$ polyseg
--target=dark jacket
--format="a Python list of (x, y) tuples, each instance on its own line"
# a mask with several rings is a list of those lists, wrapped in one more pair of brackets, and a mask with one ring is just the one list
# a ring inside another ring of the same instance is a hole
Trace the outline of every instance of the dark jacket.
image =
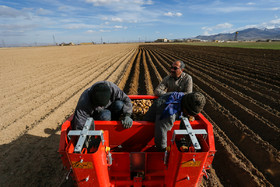
[(107, 81), (99, 81), (101, 82), (97, 82), (83, 92), (77, 104), (72, 122), (71, 124), (74, 129), (82, 129), (88, 117), (93, 117), (94, 112), (96, 112), (101, 107), (94, 108), (91, 103), (89, 95), (89, 90), (97, 84), (100, 83), (105, 83), (110, 87), (111, 91), (111, 96), (108, 104), (104, 107), (102, 108), (107, 109), (108, 109), (113, 102), (117, 100), (121, 100), (124, 104), (122, 113), (131, 115), (132, 113), (132, 104), (130, 99), (118, 86), (111, 82)]
[(166, 107), (167, 106), (166, 102), (169, 97), (172, 93), (171, 92), (166, 94), (165, 94), (161, 96), (153, 102), (152, 106), (150, 107), (148, 111), (145, 115), (143, 120), (146, 121), (148, 121), (155, 122), (156, 116), (157, 115), (161, 115)]

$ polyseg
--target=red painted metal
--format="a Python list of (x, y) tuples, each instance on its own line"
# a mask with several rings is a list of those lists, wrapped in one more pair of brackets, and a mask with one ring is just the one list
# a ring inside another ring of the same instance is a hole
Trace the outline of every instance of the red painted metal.
[[(87, 153), (86, 149), (85, 151), (80, 154), (74, 153), (70, 150), (67, 155), (71, 165), (75, 179), (79, 185), (102, 187), (106, 186), (110, 186), (108, 167), (107, 161), (106, 146), (108, 147), (108, 133), (106, 130), (104, 133), (105, 144), (103, 146), (101, 142), (100, 143), (98, 149), (93, 153)], [(70, 144), (74, 143), (73, 140)]]
[[(98, 149), (94, 152), (88, 152), (85, 148), (81, 154), (74, 153), (75, 144), (77, 140), (74, 138), (68, 141), (67, 134), (71, 128), (72, 116), (62, 125), (59, 150), (63, 164), (69, 171), (72, 167), (72, 175), (78, 186), (170, 186), (198, 186), (203, 176), (207, 176), (204, 171), (209, 168), (213, 160), (215, 152), (215, 148), (213, 130), (211, 123), (201, 114), (196, 116), (196, 120), (191, 123), (193, 129), (205, 129), (208, 134), (205, 139), (202, 135), (196, 135), (202, 148), (201, 152), (194, 152), (194, 148), (187, 152), (182, 152), (177, 148), (176, 144), (171, 142), (173, 131), (179, 129), (180, 121), (176, 121), (172, 130), (168, 132), (168, 143), (169, 149), (167, 163), (164, 163), (165, 153), (157, 151), (154, 146), (154, 123), (145, 121), (134, 121), (133, 126), (129, 129), (124, 129), (119, 121), (94, 121), (95, 126), (95, 130), (104, 130), (104, 145), (100, 142)], [(132, 161), (137, 163), (137, 157), (131, 158), (133, 153), (140, 153), (140, 158), (139, 163), (142, 169), (133, 171), (132, 165)], [(152, 96), (140, 96), (132, 95), (131, 99), (155, 99), (158, 97)], [(108, 149), (106, 152), (106, 147), (111, 147), (110, 151), (113, 161), (111, 166), (107, 161)]]
[(157, 99), (158, 97), (157, 96), (147, 95), (129, 95), (129, 98), (133, 100), (138, 99)]

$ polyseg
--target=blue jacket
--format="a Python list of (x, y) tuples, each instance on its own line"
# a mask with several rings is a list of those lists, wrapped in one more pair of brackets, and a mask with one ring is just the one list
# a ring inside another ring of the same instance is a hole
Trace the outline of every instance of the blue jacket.
[(156, 118), (156, 115), (161, 115), (160, 118), (162, 119), (166, 117), (170, 116), (173, 114), (181, 112), (181, 100), (184, 94), (183, 92), (170, 92), (161, 96), (156, 100), (155, 100), (153, 104), (145, 115), (144, 118), (145, 121), (150, 121), (154, 122)]

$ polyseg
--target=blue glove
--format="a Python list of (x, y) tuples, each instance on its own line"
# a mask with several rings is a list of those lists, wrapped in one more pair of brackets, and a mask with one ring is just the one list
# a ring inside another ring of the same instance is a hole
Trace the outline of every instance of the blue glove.
[(123, 126), (123, 127), (127, 129), (132, 127), (133, 120), (132, 120), (130, 116), (125, 116), (125, 117), (121, 122)]

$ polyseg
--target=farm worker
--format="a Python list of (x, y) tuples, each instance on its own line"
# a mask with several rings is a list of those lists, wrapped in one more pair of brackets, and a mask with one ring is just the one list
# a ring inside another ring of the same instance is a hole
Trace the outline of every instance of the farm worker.
[(144, 120), (149, 121), (155, 122), (155, 144), (157, 148), (161, 151), (165, 150), (167, 146), (167, 131), (171, 130), (176, 119), (179, 119), (181, 115), (186, 116), (184, 117), (194, 116), (201, 112), (206, 102), (204, 95), (199, 92), (194, 92), (186, 94), (182, 92), (174, 92), (172, 93), (168, 93), (161, 96), (156, 100), (154, 102), (144, 117)]
[(169, 92), (184, 92), (185, 94), (190, 93), (192, 92), (193, 88), (193, 84), (192, 77), (188, 74), (182, 71), (184, 70), (185, 66), (184, 62), (179, 60), (175, 60), (172, 65), (170, 75), (168, 75), (164, 78), (163, 78), (162, 82), (158, 85), (154, 91), (154, 93), (156, 96), (160, 96)]
[(111, 82), (107, 81), (99, 81), (94, 84), (83, 92), (77, 104), (74, 115), (73, 120), (71, 124), (74, 129), (82, 129), (87, 119), (87, 118), (91, 117), (95, 120), (111, 121), (112, 120), (119, 120), (120, 117), (123, 116), (123, 118), (121, 122), (124, 128), (131, 128), (133, 121), (130, 117), (132, 113), (132, 104), (130, 99), (118, 86)]

